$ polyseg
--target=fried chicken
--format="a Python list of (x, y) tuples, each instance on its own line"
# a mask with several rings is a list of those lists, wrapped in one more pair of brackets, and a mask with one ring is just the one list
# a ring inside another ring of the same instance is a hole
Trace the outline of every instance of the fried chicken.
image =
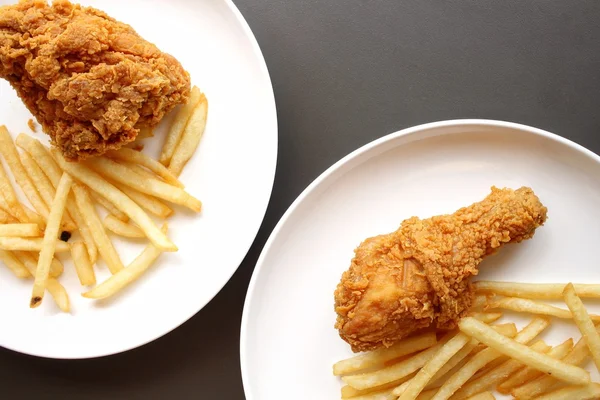
[(349, 343), (354, 351), (365, 351), (384, 346), (386, 347), (420, 329), (431, 327), (445, 330), (454, 328), (459, 319), (467, 313), (471, 304), (473, 293), (469, 278), (478, 273), (478, 266), (481, 261), (507, 243), (520, 242), (533, 236), (536, 228), (545, 223), (547, 210), (530, 188), (523, 187), (517, 190), (492, 188), (492, 192), (483, 201), (461, 209), (450, 215), (437, 216), (424, 220), (414, 217), (404, 221), (396, 232), (367, 239), (357, 248), (349, 270), (344, 272), (335, 292), (336, 327), (343, 339)]
[(50, 5), (41, 0), (26, 0), (15, 5), (0, 7), (0, 76), (9, 82), (52, 140), (69, 160), (79, 160), (102, 154), (111, 149), (117, 149), (135, 139), (141, 127), (151, 127), (157, 125), (165, 114), (178, 104), (187, 102), (190, 91), (190, 76), (175, 58), (160, 51), (156, 46), (140, 37), (129, 25), (119, 22), (98, 10), (59, 0)]

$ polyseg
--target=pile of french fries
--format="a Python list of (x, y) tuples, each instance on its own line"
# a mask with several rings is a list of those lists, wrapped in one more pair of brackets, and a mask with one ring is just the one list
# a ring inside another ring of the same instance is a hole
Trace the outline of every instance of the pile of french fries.
[[(361, 354), (334, 364), (333, 373), (345, 383), (341, 390), (341, 399), (364, 400), (463, 400), (494, 400), (493, 390), (520, 400), (538, 399), (545, 400), (577, 400), (600, 399), (600, 384), (591, 381), (589, 372), (582, 368), (591, 358), (600, 371), (600, 327), (594, 324), (600, 317), (588, 314), (581, 298), (600, 298), (600, 285), (586, 284), (528, 284), (505, 282), (480, 281), (474, 284), (476, 295), (470, 315), (460, 320), (457, 330), (439, 335), (434, 332), (428, 332), (404, 339), (391, 347)], [(575, 344), (572, 337), (553, 347), (535, 338), (551, 325), (551, 317), (572, 320), (581, 332), (581, 337)], [(533, 314), (531, 322), (519, 331), (514, 323), (497, 324), (502, 315), (502, 310)], [(568, 308), (555, 307), (539, 300), (563, 300)]]
[[(81, 286), (95, 286), (81, 294), (86, 298), (99, 299), (110, 297), (140, 277), (163, 252), (177, 251), (177, 247), (167, 236), (167, 218), (174, 213), (168, 202), (200, 213), (202, 206), (200, 201), (185, 191), (178, 177), (197, 149), (206, 124), (208, 105), (206, 98), (195, 86), (188, 102), (178, 110), (166, 136), (159, 161), (131, 148), (124, 148), (109, 152), (104, 156), (76, 163), (66, 161), (58, 151), (25, 134), (19, 134), (14, 141), (5, 126), (0, 126), (0, 152), (16, 183), (16, 188), (11, 182), (8, 171), (0, 163), (0, 261), (20, 279), (35, 279), (29, 305), (33, 308), (40, 305), (47, 290), (62, 311), (69, 312), (70, 303), (67, 291), (58, 280), (64, 270), (62, 254), (70, 254)], [(149, 238), (148, 246), (128, 266), (124, 265), (111, 240), (111, 234), (126, 238)], [(112, 275), (106, 280), (96, 285), (95, 265), (101, 258)], [(19, 202), (17, 187), (21, 190), (31, 206)], [(104, 208), (106, 216), (102, 219), (97, 206)], [(152, 136), (151, 132), (145, 131), (138, 139)]]

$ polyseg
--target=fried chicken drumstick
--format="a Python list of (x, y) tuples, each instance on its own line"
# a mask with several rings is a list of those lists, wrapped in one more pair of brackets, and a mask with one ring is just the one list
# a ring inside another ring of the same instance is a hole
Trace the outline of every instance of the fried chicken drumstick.
[(383, 346), (388, 346), (418, 330), (432, 326), (441, 329), (452, 329), (467, 312), (471, 304), (473, 295), (469, 277), (478, 273), (478, 266), (481, 261), (507, 243), (520, 242), (533, 236), (536, 228), (545, 223), (547, 210), (530, 188), (523, 187), (517, 190), (492, 188), (492, 192), (482, 201), (461, 209), (450, 215), (437, 216), (424, 220), (414, 217), (404, 221), (396, 232), (367, 239), (357, 248), (349, 270), (344, 272), (335, 292), (335, 309), (338, 315), (336, 325), (341, 337), (351, 345), (353, 351), (367, 351)]
[(54, 1), (51, 6), (40, 0), (26, 0), (14, 5), (0, 7), (0, 76), (9, 82), (52, 140), (53, 145), (57, 146), (69, 160), (78, 160), (101, 154), (111, 149), (116, 149), (134, 140), (142, 127), (151, 127), (157, 124), (169, 110), (178, 104), (186, 102), (190, 92), (190, 76), (175, 58), (160, 51), (156, 46), (140, 37), (130, 26), (115, 20), (101, 11), (60, 0)]

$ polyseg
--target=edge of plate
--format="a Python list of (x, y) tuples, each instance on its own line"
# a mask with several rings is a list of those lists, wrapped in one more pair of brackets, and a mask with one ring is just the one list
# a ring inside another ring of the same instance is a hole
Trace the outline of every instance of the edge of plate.
[(600, 163), (600, 156), (575, 142), (547, 131), (522, 124), (498, 120), (476, 119), (457, 119), (433, 122), (410, 127), (384, 136), (366, 144), (350, 153), (332, 165), (307, 186), (288, 208), (274, 228), (261, 252), (252, 275), (245, 298), (240, 331), (240, 365), (244, 392), (247, 400), (252, 400), (256, 398), (250, 390), (249, 373), (247, 363), (247, 333), (254, 292), (264, 261), (268, 255), (275, 240), (290, 217), (303, 201), (319, 186), (344, 165), (377, 147), (397, 138), (403, 136), (413, 135), (432, 128), (453, 127), (462, 125), (475, 126), (479, 125), (502, 128), (507, 128), (525, 131), (536, 136), (540, 136), (565, 145)]
[(278, 155), (278, 130), (277, 107), (272, 82), (266, 61), (259, 44), (251, 28), (241, 12), (234, 3), (233, 0), (225, 0), (225, 5), (228, 7), (235, 17), (249, 40), (260, 67), (264, 75), (263, 77), (269, 89), (269, 102), (273, 112), (272, 120), (275, 135), (274, 140), (274, 154), (272, 162), (269, 190), (262, 211), (262, 216), (259, 223), (254, 230), (253, 238), (248, 244), (241, 258), (237, 263), (237, 267), (233, 270), (225, 282), (214, 293), (207, 302), (200, 307), (194, 314), (174, 328), (157, 337), (157, 338), (162, 336), (177, 328), (195, 315), (214, 299), (215, 296), (220, 293), (224, 286), (231, 280), (232, 276), (236, 273), (251, 247), (254, 243), (257, 235), (264, 220), (273, 191)]
[(271, 79), (266, 62), (257, 40), (249, 25), (237, 7), (232, 0), (224, 0), (225, 6), (230, 10), (248, 39), (263, 75), (265, 82), (270, 90), (269, 102), (273, 110), (272, 123), (274, 126), (275, 136), (273, 164), (270, 179), (270, 190), (266, 197), (266, 201), (263, 206), (261, 222), (257, 225), (252, 239), (248, 244), (241, 258), (227, 279), (209, 297), (207, 301), (200, 305), (196, 311), (176, 325), (160, 332), (134, 345), (128, 346), (108, 352), (99, 354), (90, 353), (79, 356), (62, 356), (54, 354), (43, 354), (31, 352), (25, 352), (20, 349), (11, 348), (4, 345), (1, 347), (14, 352), (42, 358), (71, 360), (100, 358), (122, 353), (144, 346), (168, 334), (185, 323), (199, 312), (208, 304), (212, 301), (215, 297), (231, 279), (244, 259), (255, 240), (264, 219), (271, 198), (276, 170), (278, 155), (278, 128), (277, 111), (273, 87)]

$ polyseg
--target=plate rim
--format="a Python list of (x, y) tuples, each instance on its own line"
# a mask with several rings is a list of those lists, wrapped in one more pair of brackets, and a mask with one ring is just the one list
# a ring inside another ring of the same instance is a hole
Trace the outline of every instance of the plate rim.
[(483, 119), (452, 119), (420, 124), (391, 133), (367, 143), (351, 152), (330, 166), (309, 184), (291, 204), (282, 216), (269, 236), (255, 265), (247, 290), (242, 315), (240, 331), (240, 364), (243, 388), (247, 400), (258, 398), (251, 391), (248, 362), (248, 347), (247, 343), (250, 308), (252, 308), (253, 299), (256, 295), (255, 291), (258, 280), (266, 259), (271, 251), (274, 242), (291, 216), (304, 200), (308, 197), (324, 182), (346, 164), (366, 153), (386, 143), (403, 136), (416, 135), (431, 129), (456, 127), (461, 126), (482, 126), (498, 128), (504, 128), (525, 131), (536, 136), (545, 138), (566, 146), (590, 158), (600, 165), (600, 155), (571, 140), (548, 131), (523, 124), (499, 120)]
[(222, 290), (238, 270), (253, 244), (262, 225), (271, 199), (277, 167), (279, 134), (277, 109), (272, 81), (265, 59), (259, 44), (251, 28), (241, 12), (232, 0), (223, 0), (224, 8), (229, 11), (239, 25), (244, 35), (248, 40), (253, 56), (256, 60), (258, 68), (261, 72), (261, 77), (265, 82), (265, 98), (270, 115), (269, 124), (274, 126), (273, 143), (274, 150), (271, 159), (270, 176), (265, 177), (269, 182), (264, 204), (257, 212), (261, 214), (260, 222), (256, 225), (252, 238), (247, 245), (235, 267), (221, 285), (216, 285), (204, 303), (199, 303), (197, 310), (182, 320), (177, 324), (165, 329), (157, 330), (156, 334), (150, 335), (145, 339), (135, 344), (116, 348), (109, 351), (96, 352), (92, 351), (81, 355), (62, 355), (49, 352), (44, 353), (37, 351), (31, 351), (4, 343), (0, 347), (16, 353), (47, 359), (68, 360), (97, 359), (127, 352), (142, 347), (163, 337), (175, 330), (195, 316), (211, 302)]

